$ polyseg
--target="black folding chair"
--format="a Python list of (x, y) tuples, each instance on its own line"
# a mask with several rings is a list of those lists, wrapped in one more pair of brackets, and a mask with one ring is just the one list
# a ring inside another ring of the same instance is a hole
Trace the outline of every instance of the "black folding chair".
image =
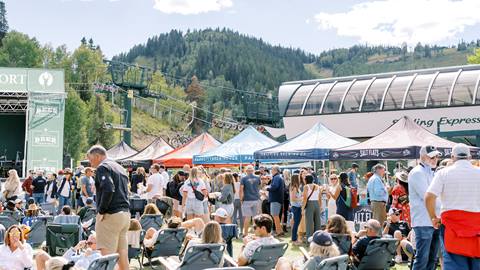
[(176, 229), (162, 229), (159, 233), (155, 244), (152, 249), (144, 248), (142, 259), (142, 265), (145, 257), (147, 258), (151, 267), (153, 268), (152, 262), (154, 258), (160, 257), (179, 256), (186, 234), (186, 228), (180, 228)]
[(52, 222), (53, 220), (53, 216), (39, 216), (35, 222), (31, 225), (30, 231), (28, 235), (28, 239), (27, 241), (31, 246), (35, 248), (39, 246), (45, 241), (46, 241), (47, 228), (47, 224)]
[(151, 214), (149, 215), (143, 215), (140, 220), (140, 224), (141, 224), (143, 230), (147, 231), (149, 228), (153, 228), (158, 231), (159, 230), (160, 230), (163, 224), (163, 217), (161, 214), (155, 215), (156, 214)]
[(92, 261), (89, 266), (87, 270), (113, 270), (118, 261), (120, 255), (116, 254), (111, 254), (109, 255), (103, 256)]
[(399, 243), (399, 241), (395, 239), (387, 238), (373, 239), (368, 245), (364, 256), (361, 260), (359, 264), (356, 268), (358, 270), (380, 270), (389, 269), (391, 265), (393, 259), (396, 254), (396, 250)]
[(160, 258), (160, 263), (168, 270), (191, 270), (204, 269), (212, 267), (220, 267), (223, 262), (223, 258), (225, 247), (225, 245), (221, 244), (197, 244), (189, 247), (185, 253), (184, 257), (180, 263), (170, 260), (164, 258)]

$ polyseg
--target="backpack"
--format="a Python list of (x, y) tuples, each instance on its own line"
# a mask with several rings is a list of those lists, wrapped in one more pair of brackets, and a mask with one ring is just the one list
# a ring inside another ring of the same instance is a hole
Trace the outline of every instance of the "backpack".
[(347, 207), (354, 209), (355, 208), (358, 206), (358, 202), (357, 189), (355, 188), (348, 187), (344, 186), (343, 188), (345, 189), (346, 193), (346, 198), (344, 201), (344, 199), (340, 197)]

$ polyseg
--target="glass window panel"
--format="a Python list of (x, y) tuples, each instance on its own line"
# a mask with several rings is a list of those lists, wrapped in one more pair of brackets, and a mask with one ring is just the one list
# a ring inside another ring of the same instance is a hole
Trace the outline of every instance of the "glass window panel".
[(447, 106), (448, 104), (449, 94), (451, 86), (454, 80), (457, 75), (457, 72), (450, 72), (446, 73), (440, 73), (435, 80), (430, 93), (427, 106), (430, 107), (434, 107)]
[(340, 82), (335, 85), (325, 101), (325, 105), (324, 105), (322, 113), (336, 113), (339, 111), (340, 103), (345, 91), (347, 88), (351, 83), (351, 81), (348, 81), (344, 82)]
[(376, 111), (380, 109), (380, 106), (383, 95), (386, 87), (391, 80), (392, 78), (390, 77), (388, 78), (376, 79), (369, 88), (362, 106), (362, 111)]
[(360, 103), (363, 95), (367, 86), (371, 83), (371, 80), (361, 80), (355, 82), (347, 94), (344, 101), (343, 105), (342, 112), (354, 112), (359, 110)]
[(384, 103), (383, 110), (388, 110), (401, 109), (404, 94), (407, 87), (413, 75), (412, 76), (408, 76), (396, 77), (390, 86), (386, 95)]
[(317, 84), (312, 84), (308, 85), (304, 85), (299, 88), (295, 93), (290, 102), (286, 113), (285, 116), (297, 116), (301, 114), (301, 111), (306, 98), (310, 92), (316, 85)]
[(281, 116), (284, 116), (289, 101), (291, 97), (294, 93), (296, 89), (301, 85), (299, 84), (288, 84), (286, 85), (281, 85), (279, 88), (279, 98), (278, 96), (279, 102), (279, 112)]
[(453, 92), (451, 104), (454, 105), (471, 105), (473, 97), (475, 90), (476, 83), (478, 79), (480, 74), (480, 70), (471, 70), (469, 71), (462, 71), (455, 84)]
[(423, 75), (417, 75), (409, 89), (406, 100), (405, 104), (405, 108), (419, 108), (424, 107), (426, 95), (428, 91), (428, 88), (432, 79), (436, 74), (427, 74)]
[(314, 91), (308, 100), (304, 111), (304, 115), (314, 115), (319, 113), (325, 94), (330, 88), (333, 84), (333, 81), (332, 83), (328, 83), (322, 84), (316, 87)]

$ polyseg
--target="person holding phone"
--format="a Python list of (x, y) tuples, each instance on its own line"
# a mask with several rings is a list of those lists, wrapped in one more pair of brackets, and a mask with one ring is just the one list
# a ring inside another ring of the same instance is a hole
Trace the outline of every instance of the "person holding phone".
[(0, 269), (4, 270), (32, 268), (33, 266), (33, 252), (32, 248), (29, 244), (25, 242), (25, 238), (20, 227), (17, 225), (12, 225), (5, 233), (4, 244), (0, 246)]
[[(80, 241), (75, 247), (68, 249), (62, 257), (73, 264), (76, 268), (81, 269), (87, 269), (91, 262), (96, 259), (101, 257), (101, 253), (97, 250), (96, 241), (96, 232), (91, 232), (93, 233), (87, 238), (89, 239)], [(48, 261), (52, 259), (49, 254), (43, 251), (39, 251), (35, 257), (36, 267), (37, 270), (42, 270), (46, 269), (46, 265)]]

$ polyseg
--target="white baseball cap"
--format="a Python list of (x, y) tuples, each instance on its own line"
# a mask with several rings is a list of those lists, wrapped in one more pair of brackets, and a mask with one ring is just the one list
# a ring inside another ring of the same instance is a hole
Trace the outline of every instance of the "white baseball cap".
[(426, 155), (431, 158), (435, 157), (436, 156), (440, 156), (442, 155), (440, 151), (438, 151), (436, 147), (431, 145), (425, 145), (420, 148), (420, 153), (419, 151), (420, 156), (425, 155)]
[(216, 216), (220, 217), (221, 218), (227, 218), (228, 216), (228, 212), (223, 208), (218, 208), (213, 215)]
[(456, 157), (457, 158), (467, 158), (471, 156), (469, 147), (466, 145), (462, 143), (459, 143), (454, 146), (452, 150), (452, 156)]

